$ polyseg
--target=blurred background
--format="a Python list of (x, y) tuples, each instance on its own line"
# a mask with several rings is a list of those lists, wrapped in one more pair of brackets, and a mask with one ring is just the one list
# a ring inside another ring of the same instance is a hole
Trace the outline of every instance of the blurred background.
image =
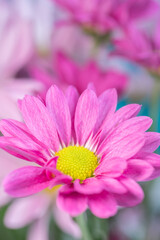
[[(12, 118), (22, 120), (17, 105), (17, 101), (27, 94), (36, 95), (43, 99), (47, 90), (52, 84), (56, 84), (65, 91), (68, 85), (75, 85), (80, 93), (89, 85), (95, 89), (98, 95), (106, 89), (111, 88), (117, 88), (119, 99), (118, 108), (130, 103), (139, 103), (143, 106), (140, 114), (151, 116), (154, 121), (150, 131), (160, 131), (160, 5), (158, 0), (55, 0), (0, 0), (0, 118)], [(57, 208), (55, 203), (56, 195), (56, 190), (49, 192), (45, 191), (30, 197), (13, 200), (4, 192), (1, 183), (4, 177), (12, 170), (24, 164), (0, 150), (0, 240), (59, 240), (80, 239), (81, 235), (80, 230), (74, 220)], [(87, 212), (89, 227), (95, 239), (100, 240), (107, 240), (106, 233), (108, 232), (108, 240), (160, 240), (160, 179), (159, 178), (148, 183), (141, 183), (145, 192), (145, 199), (141, 205), (133, 208), (120, 209), (118, 214), (113, 218), (104, 220), (98, 219), (89, 212)]]

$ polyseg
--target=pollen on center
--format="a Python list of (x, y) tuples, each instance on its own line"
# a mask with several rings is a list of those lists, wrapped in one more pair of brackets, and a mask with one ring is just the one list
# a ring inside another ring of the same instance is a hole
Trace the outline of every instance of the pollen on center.
[(98, 160), (96, 155), (92, 152), (86, 148), (82, 146), (70, 146), (65, 148), (54, 154), (59, 157), (57, 161), (57, 166), (56, 168), (63, 173), (72, 177), (73, 180), (79, 179), (81, 180), (85, 180), (85, 179), (93, 176), (94, 171), (98, 165)]

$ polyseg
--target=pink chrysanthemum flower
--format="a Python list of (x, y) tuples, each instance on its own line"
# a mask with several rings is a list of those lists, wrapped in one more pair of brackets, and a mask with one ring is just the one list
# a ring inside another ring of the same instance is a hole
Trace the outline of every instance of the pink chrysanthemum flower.
[(58, 85), (62, 89), (66, 89), (70, 85), (75, 86), (79, 93), (82, 93), (90, 84), (90, 88), (95, 88), (98, 96), (104, 91), (111, 88), (115, 88), (117, 91), (119, 96), (124, 93), (128, 86), (129, 79), (127, 75), (120, 71), (111, 69), (104, 70), (94, 61), (89, 61), (83, 65), (77, 63), (67, 56), (61, 52), (57, 52), (55, 59), (54, 70), (55, 74), (51, 74), (52, 70), (48, 72), (41, 67), (35, 67), (31, 69), (31, 73), (33, 78), (37, 79), (39, 82), (43, 84), (44, 91), (41, 91), (41, 97), (44, 98), (48, 89), (53, 85), (53, 83)]
[(160, 19), (155, 26), (154, 25), (152, 31), (148, 31), (148, 32), (143, 29), (137, 29), (139, 28), (135, 25), (134, 25), (126, 31), (126, 33), (123, 37), (119, 39), (114, 41), (116, 51), (114, 52), (117, 54), (125, 57), (151, 70), (157, 71), (159, 70), (160, 62)]
[(158, 3), (153, 0), (137, 0), (139, 1), (131, 0), (87, 0), (53, 0), (59, 5), (70, 13), (70, 23), (75, 23), (79, 24), (83, 27), (92, 28), (90, 29), (98, 30), (98, 32), (104, 33), (108, 31), (113, 30), (119, 26), (122, 30), (132, 22), (145, 18), (154, 14), (158, 11)]
[(48, 90), (45, 103), (33, 96), (26, 96), (19, 104), (25, 124), (12, 120), (1, 120), (1, 130), (4, 136), (0, 137), (0, 146), (5, 150), (11, 154), (37, 164), (34, 166), (27, 166), (16, 170), (10, 173), (4, 182), (4, 187), (6, 192), (14, 197), (24, 197), (39, 192), (46, 188), (52, 188), (57, 185), (60, 185), (57, 199), (57, 203), (60, 208), (68, 212), (71, 216), (75, 216), (83, 212), (88, 208), (98, 217), (105, 218), (115, 215), (117, 211), (117, 206), (133, 206), (141, 202), (144, 196), (141, 187), (135, 182), (149, 180), (157, 177), (160, 173), (160, 156), (156, 154), (152, 153), (160, 144), (160, 133), (144, 132), (152, 125), (152, 120), (148, 117), (135, 117), (140, 110), (140, 106), (136, 104), (127, 105), (116, 112), (117, 98), (116, 90), (111, 89), (104, 92), (97, 98), (95, 92), (89, 89), (85, 90), (80, 97), (74, 87), (68, 87), (65, 95), (54, 85)]

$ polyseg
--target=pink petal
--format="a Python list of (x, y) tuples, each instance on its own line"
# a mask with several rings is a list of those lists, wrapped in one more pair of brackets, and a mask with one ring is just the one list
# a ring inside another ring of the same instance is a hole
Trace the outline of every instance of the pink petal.
[(90, 209), (93, 214), (100, 218), (108, 218), (115, 215), (117, 211), (117, 205), (115, 200), (112, 196), (112, 195), (104, 191), (104, 192), (101, 193), (96, 195), (90, 195), (88, 198), (88, 204)]
[(80, 145), (84, 145), (85, 143), (92, 131), (96, 122), (98, 114), (98, 101), (95, 93), (91, 90), (88, 89), (83, 92), (78, 101), (75, 114), (75, 129), (77, 140), (77, 141)]
[(61, 82), (62, 81), (63, 83), (67, 83), (71, 85), (74, 85), (75, 81), (77, 76), (78, 70), (74, 62), (72, 61), (63, 54), (64, 53), (59, 52), (58, 54), (57, 52), (56, 59), (56, 64), (55, 68), (57, 72), (57, 74)]
[(55, 123), (62, 142), (63, 142), (68, 146), (71, 140), (71, 119), (70, 112), (66, 97), (64, 96), (63, 92), (59, 90), (56, 86), (52, 86), (48, 91), (47, 93), (46, 100), (46, 104), (49, 111)]
[(59, 149), (59, 142), (57, 133), (54, 122), (49, 115), (49, 114), (46, 108), (42, 102), (37, 98), (32, 96), (26, 96), (22, 101), (21, 105), (21, 109), (23, 116), (25, 122), (30, 131), (36, 138), (47, 146), (47, 147), (56, 151)]
[(69, 87), (68, 87), (66, 92), (66, 96), (70, 111), (71, 117), (72, 121), (73, 120), (75, 113), (76, 106), (78, 101), (79, 96), (78, 92), (75, 87), (71, 86)]
[(48, 179), (45, 172), (43, 168), (32, 166), (28, 166), (26, 167), (20, 168), (10, 173), (5, 179), (3, 183), (4, 188), (6, 192), (10, 195), (14, 197), (22, 197), (26, 196), (31, 195), (40, 191), (46, 188), (51, 184), (51, 180)]
[(65, 194), (61, 192), (59, 192), (57, 199), (57, 203), (59, 208), (67, 212), (73, 217), (74, 217), (80, 214), (86, 210), (87, 206), (87, 197), (84, 195), (74, 192), (73, 192), (69, 194)]
[(84, 194), (96, 194), (102, 192), (104, 188), (103, 183), (103, 182), (99, 181), (101, 180), (95, 178), (94, 176), (93, 178), (89, 178), (83, 181), (83, 183), (80, 183), (80, 180), (76, 180), (74, 183), (74, 187), (77, 192)]
[(104, 130), (102, 131), (104, 131), (104, 135), (106, 135), (108, 131), (116, 127), (118, 124), (136, 116), (139, 112), (141, 108), (141, 106), (137, 104), (130, 104), (128, 105), (127, 105), (121, 108), (115, 113), (113, 117), (111, 115), (108, 119), (105, 124)]
[(112, 178), (109, 178), (103, 175), (100, 178), (100, 179), (103, 183), (104, 185), (104, 189), (108, 192), (114, 193), (118, 193), (121, 194), (126, 192), (127, 191), (126, 189), (121, 182), (116, 179)]
[(121, 158), (128, 158), (133, 156), (144, 144), (144, 131), (146, 131), (150, 126), (152, 122), (151, 118), (145, 117), (135, 117), (119, 124), (102, 143), (99, 148), (98, 151), (99, 154), (105, 151), (107, 153), (113, 157), (111, 158), (121, 156)]
[(76, 238), (81, 238), (81, 231), (78, 225), (72, 218), (69, 214), (60, 209), (55, 206), (54, 209), (54, 218), (56, 222), (60, 228), (61, 229), (65, 232), (72, 236)]
[(9, 228), (15, 229), (23, 227), (30, 223), (38, 218), (42, 217), (46, 212), (49, 205), (49, 203), (48, 198), (44, 196), (39, 194), (40, 195), (34, 195), (26, 198), (16, 199), (8, 208), (5, 215), (4, 221), (6, 226)]
[(117, 71), (110, 69), (109, 68), (106, 72), (102, 72), (99, 68), (99, 77), (98, 81), (94, 82), (96, 87), (97, 91), (98, 94), (103, 92), (106, 88), (107, 89), (115, 88), (120, 95), (126, 89), (128, 81), (128, 79), (127, 75), (123, 74), (123, 73), (116, 70)]
[(120, 156), (125, 159), (130, 158), (136, 154), (142, 147), (144, 144), (144, 134), (138, 133), (136, 135), (134, 134), (129, 134), (124, 137), (122, 134), (122, 136), (117, 134), (117, 136), (113, 136), (112, 140), (110, 137), (109, 141), (107, 141), (105, 142), (105, 146), (102, 145), (98, 150), (98, 154), (103, 151), (106, 155), (106, 159), (108, 157), (109, 159), (113, 158), (117, 158)]
[(144, 116), (138, 116), (140, 117), (135, 117), (127, 120), (123, 122), (116, 127), (114, 131), (116, 132), (117, 130), (119, 133), (120, 129), (122, 131), (128, 131), (126, 132), (130, 131), (128, 132), (133, 133), (136, 131), (139, 131), (144, 132), (149, 129), (152, 124), (152, 122), (153, 122), (151, 118)]
[(24, 146), (28, 146), (31, 149), (39, 150), (45, 147), (43, 144), (44, 143), (39, 142), (34, 136), (29, 133), (27, 128), (25, 124), (14, 120), (1, 120), (0, 123), (0, 129), (5, 136), (19, 138), (23, 143), (24, 141)]
[(141, 105), (137, 104), (129, 104), (121, 108), (117, 111), (115, 115), (116, 121), (118, 123), (120, 123), (126, 120), (134, 117), (138, 115), (137, 114), (140, 112), (141, 108)]
[(150, 164), (145, 161), (138, 159), (132, 159), (128, 161), (128, 165), (126, 171), (125, 170), (124, 175), (130, 178), (132, 178), (137, 181), (143, 181), (147, 180), (148, 177), (152, 175), (154, 169), (151, 164)]
[(127, 161), (123, 159), (116, 157), (118, 158), (107, 158), (107, 157), (103, 159), (102, 162), (100, 162), (99, 166), (96, 168), (95, 173), (97, 175), (105, 174), (108, 177), (117, 177), (121, 175), (122, 175), (123, 172), (127, 165), (126, 162)]
[(123, 194), (114, 194), (115, 197), (117, 201), (120, 206), (131, 207), (136, 205), (142, 202), (143, 198), (144, 198), (144, 194), (141, 188), (133, 179), (127, 178), (123, 178), (119, 181), (124, 185), (127, 190), (127, 192)]
[(140, 150), (143, 152), (154, 152), (160, 145), (160, 133), (152, 132), (146, 132), (145, 135), (145, 143), (142, 149)]
[(29, 147), (26, 148), (25, 144), (20, 140), (15, 138), (11, 138), (3, 137), (1, 135), (0, 140), (0, 147), (7, 152), (19, 158), (32, 162), (34, 162), (42, 166), (43, 166), (46, 160), (41, 152), (35, 150), (31, 150), (27, 148)]
[(52, 181), (52, 182), (49, 187), (50, 189), (55, 186), (58, 185), (66, 184), (70, 184), (72, 180), (73, 179), (69, 176), (63, 175), (58, 175), (60, 176), (56, 176)]
[(96, 90), (95, 86), (93, 82), (90, 82), (87, 87), (87, 89), (89, 89), (93, 91), (94, 91), (97, 95)]
[(101, 126), (104, 122), (106, 118), (109, 114), (113, 114), (115, 112), (117, 104), (117, 93), (115, 89), (109, 89), (101, 94), (98, 99), (99, 107), (99, 112), (97, 120), (94, 131), (97, 132)]
[(97, 65), (94, 61), (91, 61), (86, 64), (81, 69), (78, 74), (78, 81), (76, 85), (77, 86), (79, 91), (82, 92), (86, 89), (86, 88), (91, 89), (96, 93), (97, 91), (98, 90), (94, 88), (95, 84), (99, 79), (99, 69)]
[(153, 167), (153, 171), (152, 174), (145, 180), (152, 180), (160, 176), (160, 155), (153, 153), (149, 153), (145, 152), (147, 153), (141, 153), (140, 157), (141, 157), (143, 161), (145, 161)]
[(78, 100), (79, 96), (78, 92), (76, 88), (72, 86), (71, 86), (67, 88), (66, 95), (67, 100), (71, 116), (71, 124), (72, 134), (72, 138), (75, 140), (74, 122), (75, 114), (76, 107)]
[(55, 77), (49, 75), (49, 74), (46, 70), (36, 66), (34, 66), (29, 69), (30, 71), (30, 73), (32, 77), (32, 78), (43, 84), (44, 91), (49, 89), (50, 86), (56, 81)]
[(17, 132), (17, 129), (23, 130), (23, 131), (27, 132), (27, 128), (25, 124), (21, 122), (14, 120), (11, 119), (7, 120), (9, 119), (5, 120), (3, 118), (0, 122), (0, 129), (4, 136), (11, 137), (16, 136), (18, 135), (19, 137), (19, 132)]
[(44, 217), (40, 219), (33, 223), (29, 229), (28, 233), (27, 240), (36, 240), (34, 239), (41, 240), (49, 240), (49, 224), (48, 219), (45, 218), (47, 217)]
[[(0, 62), (1, 68), (1, 75), (2, 79), (6, 79), (6, 77), (13, 76), (20, 69), (30, 60), (33, 53), (33, 42), (31, 36), (31, 30), (29, 22), (24, 19), (20, 17), (20, 15), (13, 19), (12, 10), (8, 12), (7, 10), (7, 12), (2, 9), (2, 3), (1, 5), (1, 9), (2, 13), (5, 12), (8, 14), (4, 14), (5, 18), (4, 27), (3, 24), (3, 16), (2, 15), (1, 27), (1, 46), (0, 44), (1, 49), (0, 50), (2, 58)], [(17, 52), (17, 48), (19, 49), (19, 53), (15, 60), (14, 56), (15, 56)], [(6, 3), (7, 8), (9, 9), (7, 5)]]
[(74, 189), (74, 185), (72, 182), (71, 184), (67, 184), (66, 186), (66, 184), (62, 186), (61, 185), (60, 192), (64, 194), (69, 194), (74, 192), (75, 190)]

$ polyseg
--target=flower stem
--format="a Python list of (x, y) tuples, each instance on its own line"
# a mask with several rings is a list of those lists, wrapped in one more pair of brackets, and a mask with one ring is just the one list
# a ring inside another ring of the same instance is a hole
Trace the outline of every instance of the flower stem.
[(82, 232), (82, 240), (92, 240), (92, 238), (90, 234), (89, 230), (87, 226), (86, 218), (85, 217), (85, 213), (84, 213), (80, 215), (75, 218), (77, 223), (78, 223), (79, 226)]

